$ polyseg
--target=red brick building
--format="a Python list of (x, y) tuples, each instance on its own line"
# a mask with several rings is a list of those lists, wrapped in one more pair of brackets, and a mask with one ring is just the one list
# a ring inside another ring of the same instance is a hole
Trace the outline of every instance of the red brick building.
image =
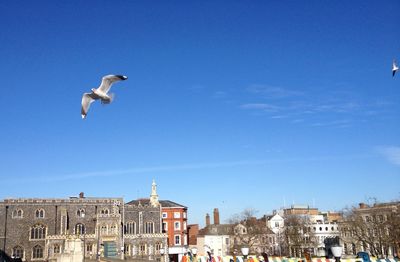
[(168, 234), (168, 252), (170, 261), (178, 262), (180, 261), (188, 246), (188, 240), (187, 217), (187, 207), (176, 203), (169, 200), (160, 200), (162, 221), (163, 225), (163, 232)]

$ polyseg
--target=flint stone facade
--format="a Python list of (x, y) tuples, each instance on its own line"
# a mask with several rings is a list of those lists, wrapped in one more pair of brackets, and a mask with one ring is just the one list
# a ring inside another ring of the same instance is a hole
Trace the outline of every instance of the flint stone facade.
[(12, 257), (21, 257), (23, 261), (36, 261), (55, 260), (64, 251), (66, 239), (77, 238), (81, 239), (85, 246), (84, 256), (88, 258), (94, 258), (98, 255), (102, 257), (138, 257), (150, 259), (155, 259), (160, 256), (159, 251), (161, 247), (165, 247), (167, 240), (167, 235), (161, 232), (161, 208), (159, 204), (142, 205), (124, 204), (123, 198), (86, 198), (81, 193), (79, 197), (72, 197), (68, 199), (6, 199), (0, 202), (0, 250), (3, 250)]

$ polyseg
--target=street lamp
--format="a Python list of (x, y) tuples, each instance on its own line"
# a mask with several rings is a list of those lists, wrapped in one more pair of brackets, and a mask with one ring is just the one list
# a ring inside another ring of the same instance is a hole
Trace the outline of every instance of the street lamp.
[(247, 257), (249, 253), (249, 248), (247, 247), (243, 247), (242, 246), (241, 251), (244, 257), (244, 262), (248, 261), (247, 260)]
[[(83, 233), (84, 237), (83, 246), (83, 262), (85, 262), (86, 248), (86, 227), (84, 223), (83, 226)], [(82, 219), (83, 218), (85, 218), (85, 214), (83, 211), (81, 214)]]
[(340, 258), (342, 254), (343, 248), (342, 246), (332, 246), (331, 249), (332, 253), (335, 258), (336, 262), (340, 262)]

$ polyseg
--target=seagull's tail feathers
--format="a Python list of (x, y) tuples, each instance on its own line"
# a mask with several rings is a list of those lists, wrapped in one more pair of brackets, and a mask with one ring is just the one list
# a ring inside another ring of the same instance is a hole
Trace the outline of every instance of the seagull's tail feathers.
[(108, 95), (110, 99), (104, 100), (102, 98), (101, 103), (101, 104), (106, 105), (112, 103), (114, 99), (115, 95), (114, 93), (109, 93)]

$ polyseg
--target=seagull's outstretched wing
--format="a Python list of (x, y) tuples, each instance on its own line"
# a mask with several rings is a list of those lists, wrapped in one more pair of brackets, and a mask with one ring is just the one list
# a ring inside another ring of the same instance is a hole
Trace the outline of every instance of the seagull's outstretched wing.
[(397, 65), (395, 60), (393, 60), (392, 67), (392, 77), (394, 77), (397, 70), (399, 70), (399, 67)]
[(93, 94), (94, 93), (84, 93), (82, 97), (82, 104), (81, 113), (82, 119), (85, 119), (88, 111), (92, 102), (96, 100), (96, 99)]
[(99, 86), (98, 90), (102, 91), (100, 92), (108, 93), (111, 87), (114, 82), (128, 79), (128, 77), (121, 75), (106, 75), (108, 76), (104, 76), (102, 79), (101, 85)]

